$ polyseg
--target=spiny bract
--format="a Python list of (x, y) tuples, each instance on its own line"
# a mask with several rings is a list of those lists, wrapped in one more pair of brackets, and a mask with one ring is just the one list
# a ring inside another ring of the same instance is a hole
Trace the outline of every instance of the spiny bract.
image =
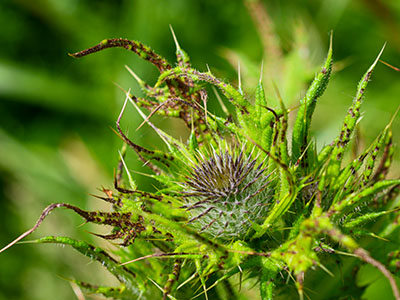
[[(270, 299), (279, 295), (285, 299), (292, 297), (290, 286), (294, 284), (301, 299), (305, 285), (318, 290), (318, 282), (324, 276), (313, 276), (307, 284), (309, 269), (317, 267), (329, 273), (326, 267), (334, 256), (334, 266), (340, 254), (348, 254), (359, 259), (356, 264), (367, 263), (377, 268), (389, 281), (395, 298), (400, 299), (393, 273), (360, 246), (362, 236), (378, 236), (387, 242), (398, 227), (398, 209), (395, 200), (399, 190), (400, 180), (386, 180), (393, 153), (391, 122), (368, 148), (344, 166), (342, 160), (360, 116), (360, 108), (364, 93), (380, 55), (363, 76), (358, 86), (355, 98), (345, 117), (341, 130), (333, 142), (318, 151), (309, 136), (311, 120), (317, 101), (327, 86), (332, 69), (332, 41), (324, 65), (316, 75), (300, 104), (293, 124), (291, 144), (288, 145), (288, 111), (282, 102), (279, 109), (273, 109), (267, 105), (261, 80), (257, 87), (254, 101), (250, 101), (241, 90), (217, 78), (210, 72), (201, 72), (191, 67), (188, 55), (177, 45), (177, 67), (172, 66), (168, 61), (140, 42), (123, 39), (108, 39), (91, 48), (71, 55), (78, 58), (107, 48), (121, 47), (135, 53), (158, 68), (160, 75), (154, 86), (147, 84), (129, 69), (140, 85), (146, 97), (137, 97), (127, 91), (124, 107), (117, 121), (118, 133), (123, 140), (153, 172), (152, 177), (159, 181), (162, 188), (155, 192), (140, 191), (133, 180), (124, 161), (124, 147), (114, 184), (115, 191), (104, 189), (105, 196), (100, 198), (112, 204), (113, 212), (88, 212), (68, 204), (58, 203), (46, 208), (35, 226), (3, 249), (8, 247), (33, 232), (53, 209), (60, 207), (74, 210), (88, 222), (113, 226), (113, 232), (100, 237), (120, 242), (122, 246), (116, 253), (119, 262), (105, 251), (83, 242), (64, 237), (48, 237), (37, 240), (38, 243), (58, 243), (70, 245), (85, 255), (101, 262), (122, 283), (117, 287), (103, 287), (76, 281), (84, 290), (117, 299), (153, 299), (162, 293), (164, 299), (190, 299), (194, 296), (213, 299), (246, 299), (236, 288), (235, 279), (241, 283), (243, 273), (251, 281), (258, 284), (261, 298)], [(125, 135), (119, 124), (128, 102), (137, 108), (138, 112), (168, 146), (168, 152), (147, 149), (135, 143)], [(149, 119), (154, 114), (179, 118), (183, 120), (191, 132), (188, 142), (181, 142), (155, 126)], [(208, 97), (205, 84), (215, 86), (235, 107), (235, 115), (223, 117), (212, 114), (206, 108)], [(391, 261), (388, 265), (395, 272), (399, 248), (396, 246), (380, 252), (379, 261)], [(385, 216), (372, 231), (368, 223)], [(341, 281), (332, 277), (330, 286), (339, 287)], [(151, 112), (147, 117), (139, 108), (144, 108)], [(348, 282), (355, 288), (352, 275)], [(377, 163), (381, 151), (381, 161)]]
[(198, 163), (193, 168), (184, 185), (183, 196), (188, 203), (182, 207), (191, 212), (191, 218), (188, 223), (199, 223), (199, 232), (205, 232), (210, 234), (214, 237), (238, 239), (243, 239), (250, 228), (252, 223), (261, 224), (273, 199), (274, 187), (271, 177), (272, 173), (266, 174), (266, 168), (263, 161), (257, 164), (257, 158), (253, 158), (254, 151), (246, 155), (243, 148), (239, 150), (232, 146), (231, 149), (212, 149), (209, 155), (198, 154)]

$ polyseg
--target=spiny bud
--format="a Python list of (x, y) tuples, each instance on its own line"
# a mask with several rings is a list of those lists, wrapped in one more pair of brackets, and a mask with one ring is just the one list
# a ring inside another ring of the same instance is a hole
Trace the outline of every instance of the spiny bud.
[(184, 196), (188, 203), (183, 207), (190, 212), (191, 216), (189, 223), (201, 231), (209, 234), (214, 237), (219, 237), (225, 239), (243, 239), (253, 223), (261, 223), (264, 219), (271, 203), (274, 191), (271, 173), (266, 174), (266, 166), (264, 161), (258, 162), (259, 157), (253, 157), (254, 150), (246, 155), (244, 148), (233, 147), (233, 149), (213, 149), (207, 154), (199, 154), (198, 163), (193, 166), (189, 176), (184, 184)]

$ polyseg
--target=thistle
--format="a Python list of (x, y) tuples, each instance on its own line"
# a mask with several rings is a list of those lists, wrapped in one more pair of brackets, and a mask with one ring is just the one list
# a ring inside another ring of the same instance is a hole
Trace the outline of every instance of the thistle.
[(191, 212), (191, 218), (188, 223), (197, 222), (200, 226), (199, 232), (206, 232), (214, 237), (238, 239), (243, 239), (253, 223), (260, 224), (265, 216), (273, 198), (273, 182), (269, 179), (272, 173), (265, 175), (266, 169), (263, 162), (256, 165), (257, 159), (252, 157), (252, 152), (245, 158), (243, 149), (236, 152), (234, 148), (230, 153), (228, 148), (222, 154), (213, 149), (209, 156), (198, 155), (198, 165), (194, 166), (183, 187), (184, 188), (183, 197), (189, 202), (182, 207)]
[[(332, 274), (328, 269), (331, 258), (349, 255), (357, 258), (356, 268), (367, 263), (378, 269), (388, 280), (395, 298), (400, 299), (395, 277), (399, 248), (382, 252), (375, 259), (368, 251), (374, 247), (363, 241), (362, 237), (369, 236), (390, 240), (398, 225), (398, 207), (395, 199), (399, 191), (400, 179), (386, 179), (393, 155), (391, 122), (368, 148), (345, 165), (343, 159), (360, 117), (360, 109), (366, 89), (383, 49), (372, 65), (362, 77), (339, 134), (330, 144), (318, 151), (309, 135), (309, 130), (315, 107), (328, 84), (332, 69), (332, 38), (326, 59), (300, 103), (293, 125), (291, 143), (288, 142), (289, 111), (281, 100), (279, 109), (268, 107), (261, 79), (256, 89), (255, 99), (250, 99), (238, 88), (217, 78), (210, 72), (201, 72), (191, 67), (189, 58), (176, 41), (177, 66), (171, 65), (168, 61), (140, 42), (123, 39), (108, 39), (91, 48), (71, 55), (81, 57), (109, 48), (124, 48), (135, 53), (158, 68), (160, 75), (154, 86), (147, 84), (128, 68), (141, 87), (145, 97), (138, 97), (125, 90), (126, 100), (116, 123), (118, 134), (125, 143), (114, 182), (114, 189), (103, 189), (104, 195), (97, 197), (112, 204), (112, 211), (86, 211), (68, 204), (56, 203), (45, 209), (35, 226), (0, 251), (1, 252), (33, 232), (53, 209), (62, 207), (75, 211), (88, 222), (114, 226), (111, 233), (99, 236), (121, 246), (114, 256), (92, 245), (65, 237), (47, 237), (36, 240), (37, 243), (55, 243), (69, 245), (92, 259), (100, 262), (121, 282), (119, 287), (106, 287), (75, 281), (85, 292), (96, 293), (115, 299), (152, 299), (161, 295), (165, 299), (189, 299), (197, 297), (208, 299), (245, 299), (235, 283), (241, 284), (243, 277), (258, 284), (261, 299), (285, 298), (292, 297), (290, 286), (294, 286), (302, 300), (307, 287), (318, 287), (318, 279), (306, 282), (312, 269)], [(132, 104), (147, 123), (166, 144), (168, 151), (147, 149), (133, 142), (122, 130), (120, 123), (127, 103)], [(124, 160), (126, 145), (130, 147), (153, 173), (151, 177), (159, 181), (162, 188), (156, 192), (142, 191), (137, 187)], [(154, 114), (183, 119), (191, 133), (189, 139), (184, 142), (175, 139), (153, 124), (150, 119)], [(235, 115), (219, 116), (207, 111), (208, 96), (205, 85), (215, 86), (235, 108)], [(368, 224), (381, 218), (374, 228)], [(338, 286), (340, 281), (332, 277), (332, 282)], [(140, 108), (150, 111), (147, 116)]]

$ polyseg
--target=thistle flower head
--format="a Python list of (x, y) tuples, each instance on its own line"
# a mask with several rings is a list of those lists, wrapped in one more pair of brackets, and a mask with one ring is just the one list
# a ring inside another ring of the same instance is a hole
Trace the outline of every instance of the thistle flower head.
[(189, 222), (200, 229), (200, 232), (205, 232), (214, 237), (242, 239), (250, 228), (252, 223), (260, 223), (266, 215), (272, 200), (274, 190), (271, 173), (267, 173), (267, 168), (264, 161), (258, 162), (258, 156), (254, 157), (254, 150), (246, 154), (244, 146), (240, 149), (235, 146), (230, 148), (213, 149), (207, 154), (198, 154), (198, 163), (194, 165), (184, 184), (184, 197), (188, 203), (184, 206), (190, 213), (191, 217)]

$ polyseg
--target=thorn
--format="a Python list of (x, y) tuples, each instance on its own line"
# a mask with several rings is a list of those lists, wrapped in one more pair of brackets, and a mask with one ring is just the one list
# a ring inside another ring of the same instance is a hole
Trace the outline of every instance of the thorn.
[(177, 50), (181, 49), (177, 39), (175, 33), (171, 24), (169, 24), (170, 29), (175, 43)]
[(264, 60), (262, 60), (261, 63), (260, 76), (259, 83), (261, 84), (262, 83), (263, 75)]
[(163, 292), (163, 290), (161, 286), (159, 284), (149, 277), (147, 278), (159, 289)]
[(168, 136), (167, 136), (152, 123), (149, 121), (147, 116), (143, 113), (135, 102), (129, 97), (128, 99), (138, 112), (141, 116), (153, 129), (167, 145), (170, 145), (169, 141), (167, 140)]
[(124, 88), (117, 83), (113, 81), (113, 84), (122, 91), (123, 91), (125, 95), (127, 92)]
[(304, 298), (303, 288), (304, 276), (304, 272), (300, 272), (296, 277), (297, 286), (299, 297), (300, 300), (303, 300)]
[(129, 94), (130, 92), (130, 88), (129, 91), (126, 92), (126, 97), (122, 108), (121, 111), (117, 120), (117, 121), (118, 126), (120, 122), (126, 107), (127, 103), (130, 98)]
[[(105, 189), (107, 188), (102, 187), (102, 192), (103, 192), (110, 198), (114, 197), (113, 196), (112, 191), (109, 189)], [(124, 145), (126, 145), (125, 143)]]
[(230, 114), (227, 108), (223, 102), (219, 94), (218, 93), (218, 92), (214, 86), (212, 86), (212, 88), (217, 99), (223, 111), (228, 118), (230, 115)]
[(196, 277), (197, 273), (192, 274), (187, 280), (186, 280), (177, 287), (176, 290), (178, 290), (187, 283), (194, 279)]
[(389, 122), (386, 127), (385, 130), (391, 127), (396, 117), (399, 112), (400, 108), (400, 105), (399, 105), (396, 110)]
[(278, 87), (275, 81), (272, 82), (272, 83), (276, 94), (278, 98), (281, 105), (281, 108), (284, 110), (282, 111), (286, 111), (285, 106), (284, 108), (284, 103), (282, 98)]
[(85, 297), (81, 289), (76, 283), (71, 280), (69, 283), (70, 283), (72, 289), (78, 300), (85, 300)]
[(111, 197), (104, 197), (93, 194), (88, 194), (91, 196), (104, 201), (111, 203), (115, 203), (115, 200)]
[(318, 263), (318, 266), (329, 275), (329, 276), (334, 277), (334, 274), (326, 267), (322, 264), (320, 263)]
[(132, 190), (136, 190), (137, 188), (137, 187), (134, 180), (133, 179), (125, 162), (123, 156), (119, 150), (119, 152), (120, 158), (125, 170), (126, 174), (127, 174), (129, 183)]
[(195, 132), (194, 123), (194, 113), (192, 108), (191, 111), (191, 133), (194, 133)]
[[(203, 91), (200, 91), (200, 95), (203, 102), (204, 109), (205, 123), (208, 124), (207, 115), (208, 117), (207, 102), (207, 94), (203, 93), (201, 92)], [(193, 109), (192, 110), (193, 112)]]
[(242, 287), (243, 271), (239, 264), (238, 263), (238, 268), (240, 273), (239, 276), (239, 292), (240, 292)]
[(149, 120), (157, 111), (161, 109), (161, 107), (165, 105), (168, 102), (170, 102), (170, 99), (167, 100), (161, 103), (150, 112), (150, 113), (144, 120), (137, 128), (136, 131), (138, 131), (144, 124), (149, 122)]
[(241, 74), (240, 61), (238, 61), (238, 82), (239, 86), (238, 89), (239, 87), (239, 91), (242, 95), (243, 94), (241, 86)]
[(374, 62), (371, 66), (369, 70), (371, 70), (375, 67), (381, 56), (386, 46), (386, 42), (385, 42), (377, 57)]
[(123, 140), (124, 140), (122, 136), (121, 136), (119, 132), (110, 126), (110, 128), (117, 136)]
[(133, 173), (137, 174), (151, 178), (154, 178), (154, 175), (141, 172), (132, 170)]
[(396, 71), (400, 72), (400, 68), (398, 68), (380, 59), (379, 60), (380, 62)]
[(136, 81), (141, 85), (145, 82), (144, 81), (140, 79), (136, 73), (134, 72), (133, 71), (133, 70), (128, 67), (130, 66), (125, 65), (125, 67), (129, 73), (133, 76)]
[(9, 248), (20, 241), (25, 237), (31, 234), (34, 230), (31, 229), (22, 234), (16, 239), (1, 249), (0, 252), (1, 253)]
[(206, 64), (207, 69), (208, 73), (212, 74), (211, 73), (211, 72), (210, 68), (208, 64)]

